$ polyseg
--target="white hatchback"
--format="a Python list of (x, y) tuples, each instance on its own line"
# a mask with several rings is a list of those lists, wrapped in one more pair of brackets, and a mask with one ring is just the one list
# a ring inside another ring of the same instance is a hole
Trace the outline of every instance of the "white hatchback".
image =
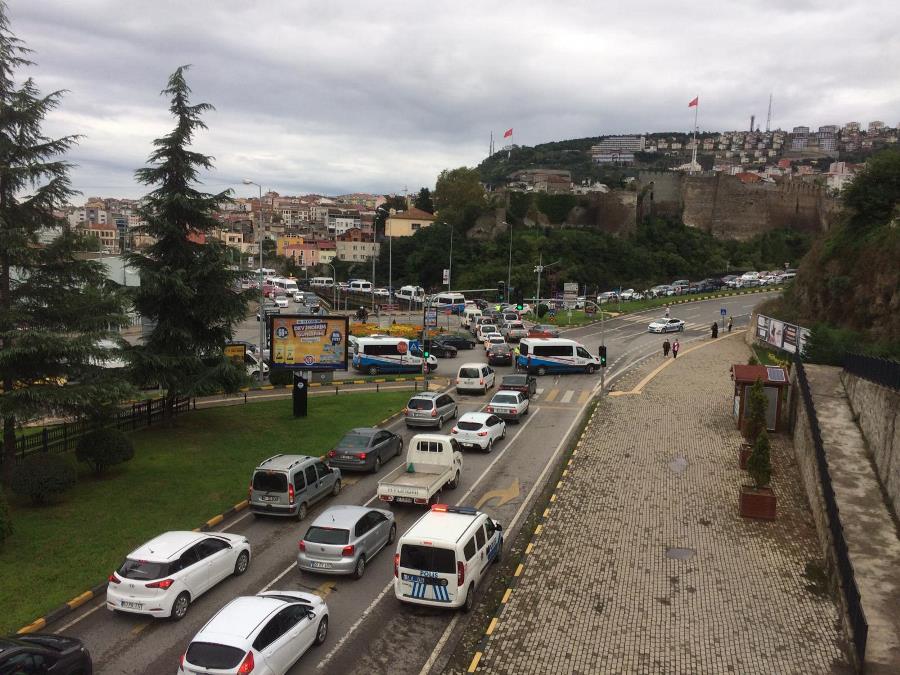
[(452, 429), (451, 434), (463, 448), (472, 449), (478, 449), (491, 453), (494, 444), (506, 436), (506, 425), (504, 421), (495, 415), (479, 412), (470, 412), (462, 415)]
[(469, 391), (479, 391), (485, 393), (495, 385), (495, 372), (487, 363), (465, 363), (459, 368), (456, 380), (456, 387), (458, 392)]
[(493, 333), (485, 334), (483, 344), (486, 350), (490, 350), (492, 346), (497, 345), (505, 345), (506, 341), (502, 334), (498, 332)]
[(286, 295), (277, 295), (275, 298), (275, 305), (280, 308), (287, 308), (289, 305), (288, 299)]
[(213, 673), (225, 675), (251, 673), (278, 675), (286, 673), (311, 645), (320, 645), (325, 641), (328, 630), (329, 610), (324, 600), (310, 593), (272, 590), (253, 596), (238, 597), (227, 604), (204, 625), (194, 638), (181, 658), (178, 674)]
[(251, 548), (246, 536), (216, 532), (173, 531), (162, 534), (131, 552), (119, 568), (110, 575), (106, 596), (107, 608), (114, 611), (143, 614), (158, 617), (169, 617), (176, 621), (185, 617), (189, 606), (195, 599), (228, 576), (244, 574), (250, 562)]

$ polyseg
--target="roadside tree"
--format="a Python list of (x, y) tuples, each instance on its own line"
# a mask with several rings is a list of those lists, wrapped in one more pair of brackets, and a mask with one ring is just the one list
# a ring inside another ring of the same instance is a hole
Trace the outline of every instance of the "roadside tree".
[(184, 76), (186, 67), (180, 67), (171, 76), (163, 93), (171, 97), (170, 110), (177, 123), (170, 133), (154, 141), (155, 148), (149, 158), (150, 166), (136, 170), (137, 181), (155, 188), (147, 195), (141, 216), (147, 223), (142, 229), (156, 241), (145, 252), (130, 254), (129, 261), (141, 274), (141, 285), (134, 295), (134, 308), (154, 325), (142, 344), (129, 350), (131, 365), (138, 382), (157, 384), (165, 390), (165, 416), (171, 420), (178, 397), (201, 394), (215, 389), (235, 390), (243, 380), (241, 369), (224, 357), (223, 346), (233, 337), (236, 324), (246, 316), (250, 292), (239, 291), (239, 273), (229, 269), (229, 254), (223, 242), (203, 239), (217, 224), (213, 212), (219, 204), (229, 199), (229, 191), (216, 194), (203, 193), (197, 189), (199, 171), (212, 169), (212, 158), (189, 149), (196, 131), (206, 128), (200, 114), (213, 109), (208, 103), (189, 104), (190, 90)]
[(54, 210), (62, 207), (74, 194), (68, 177), (69, 165), (62, 157), (78, 141), (75, 135), (50, 140), (41, 133), (45, 117), (60, 104), (61, 91), (42, 96), (32, 79), (16, 82), (16, 72), (31, 65), (28, 49), (11, 33), (5, 3), (0, 4), (0, 223), (0, 388), (0, 415), (3, 421), (3, 480), (9, 485), (15, 464), (16, 429), (21, 423), (51, 415), (71, 416), (120, 399), (130, 387), (113, 369), (103, 367), (119, 349), (114, 340), (117, 328), (125, 322), (124, 299), (117, 286), (106, 278), (105, 269), (98, 261), (77, 259), (76, 252), (85, 250), (85, 237), (54, 216)]

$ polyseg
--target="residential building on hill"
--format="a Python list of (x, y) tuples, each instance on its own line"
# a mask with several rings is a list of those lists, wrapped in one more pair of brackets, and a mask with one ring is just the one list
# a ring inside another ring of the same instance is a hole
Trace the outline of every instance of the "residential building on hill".
[(400, 237), (411, 236), (421, 229), (430, 226), (435, 221), (435, 217), (431, 214), (420, 209), (414, 207), (405, 211), (401, 211), (390, 214), (386, 220), (385, 227), (385, 236), (390, 237)]
[[(612, 136), (601, 140), (598, 144), (591, 147), (591, 153), (592, 161), (599, 164), (617, 163), (622, 164), (629, 164), (634, 162), (634, 153), (644, 151), (646, 142), (645, 136)], [(669, 146), (664, 139), (660, 139), (656, 146), (661, 149), (665, 149)]]

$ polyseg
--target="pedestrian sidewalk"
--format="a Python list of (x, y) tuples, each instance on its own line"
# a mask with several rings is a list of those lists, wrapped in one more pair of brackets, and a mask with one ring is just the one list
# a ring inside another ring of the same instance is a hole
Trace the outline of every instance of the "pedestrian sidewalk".
[[(736, 466), (740, 438), (733, 421), (730, 364), (747, 362), (750, 351), (740, 339), (722, 339), (683, 355), (645, 384), (640, 394), (604, 399), (588, 425), (540, 525), (474, 670), (486, 673), (850, 673), (842, 648), (838, 611), (815, 570), (821, 569), (816, 536), (788, 437), (773, 436), (774, 489), (778, 497), (778, 519), (773, 522), (748, 521), (737, 515), (739, 489), (749, 478)], [(616, 385), (628, 391), (662, 361), (660, 356)]]

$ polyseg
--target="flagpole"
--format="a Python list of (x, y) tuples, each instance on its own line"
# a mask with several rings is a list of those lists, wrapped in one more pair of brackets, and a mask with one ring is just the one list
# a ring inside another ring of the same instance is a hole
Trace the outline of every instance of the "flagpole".
[(697, 128), (697, 124), (699, 108), (699, 96), (697, 97), (698, 101), (696, 106), (695, 104), (695, 115), (693, 131), (693, 148), (691, 168), (692, 173), (697, 165), (697, 144), (696, 140)]

